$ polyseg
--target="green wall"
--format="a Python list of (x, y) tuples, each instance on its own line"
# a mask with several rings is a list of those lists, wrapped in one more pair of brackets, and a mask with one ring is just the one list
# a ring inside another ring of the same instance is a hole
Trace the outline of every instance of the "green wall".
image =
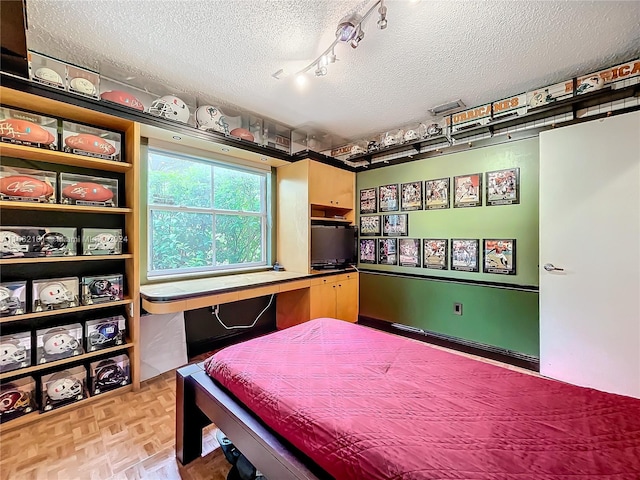
[[(356, 179), (358, 199), (360, 189), (395, 183), (405, 183), (516, 167), (520, 168), (520, 204), (409, 212), (409, 238), (505, 238), (516, 238), (517, 275), (488, 274), (468, 272), (427, 270), (423, 268), (365, 264), (358, 264), (363, 269), (424, 276), (424, 279), (362, 273), (361, 277), (360, 314), (371, 317), (400, 323), (537, 356), (539, 347), (538, 332), (538, 294), (534, 291), (523, 291), (484, 285), (475, 285), (433, 280), (427, 276), (495, 283), (512, 284), (516, 289), (520, 286), (536, 288), (538, 284), (538, 214), (539, 162), (538, 139), (533, 138), (455, 153), (358, 173)], [(463, 303), (463, 316), (453, 315), (453, 302)]]

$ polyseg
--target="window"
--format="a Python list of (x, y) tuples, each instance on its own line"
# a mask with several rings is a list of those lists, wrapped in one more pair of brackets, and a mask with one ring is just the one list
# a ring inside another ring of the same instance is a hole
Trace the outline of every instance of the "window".
[(266, 185), (268, 172), (260, 170), (212, 162), (207, 160), (150, 148), (148, 158), (148, 277), (241, 268), (266, 265), (267, 212)]

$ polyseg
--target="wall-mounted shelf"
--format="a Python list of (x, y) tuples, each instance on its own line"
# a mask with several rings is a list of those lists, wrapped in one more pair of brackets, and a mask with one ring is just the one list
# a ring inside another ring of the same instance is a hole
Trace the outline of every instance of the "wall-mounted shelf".
[(4, 201), (0, 200), (0, 209), (38, 210), (51, 211), (61, 211), (66, 212), (89, 213), (120, 214), (132, 213), (132, 209), (127, 207), (98, 207), (78, 205), (52, 204), (23, 202), (17, 201)]
[(34, 161), (39, 161), (43, 162), (101, 170), (117, 172), (125, 172), (133, 167), (131, 163), (113, 161), (93, 158), (59, 151), (55, 151), (39, 148), (8, 144), (0, 144), (0, 155)]
[(107, 354), (113, 353), (133, 347), (133, 343), (127, 342), (125, 344), (85, 353), (55, 361), (35, 365), (28, 367), (6, 372), (0, 374), (0, 380), (21, 376), (46, 369), (53, 368), (58, 366), (80, 361)]
[(361, 160), (365, 160), (370, 163), (375, 158), (381, 156), (403, 151), (408, 151), (407, 156), (420, 153), (421, 149), (426, 146), (444, 143), (450, 143), (449, 138), (445, 135), (438, 135), (427, 138), (416, 140), (386, 147), (383, 147), (376, 150), (348, 157), (345, 161), (356, 162)]
[(117, 301), (101, 303), (90, 305), (83, 305), (76, 307), (66, 308), (55, 310), (48, 310), (41, 312), (34, 312), (0, 318), (0, 323), (6, 323), (35, 318), (45, 317), (58, 315), (62, 315), (96, 309), (106, 308), (113, 306), (130, 304), (132, 302), (131, 298)]
[(17, 264), (44, 263), (72, 262), (91, 261), (114, 260), (129, 259), (133, 258), (133, 254), (122, 254), (120, 255), (81, 255), (62, 257), (43, 257), (27, 258), (23, 257), (0, 259), (0, 266), (4, 265)]

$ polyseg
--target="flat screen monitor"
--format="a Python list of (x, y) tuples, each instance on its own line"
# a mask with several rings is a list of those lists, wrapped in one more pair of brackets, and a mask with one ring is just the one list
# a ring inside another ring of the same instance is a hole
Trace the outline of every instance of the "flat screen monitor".
[(355, 262), (356, 258), (356, 227), (346, 226), (311, 225), (311, 268), (337, 268), (344, 267)]

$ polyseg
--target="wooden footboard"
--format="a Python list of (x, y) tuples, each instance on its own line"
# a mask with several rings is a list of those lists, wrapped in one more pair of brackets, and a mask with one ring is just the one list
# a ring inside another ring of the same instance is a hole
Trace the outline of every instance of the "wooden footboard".
[(284, 480), (315, 480), (332, 478), (309, 459), (279, 437), (254, 416), (241, 404), (224, 390), (205, 373), (202, 364), (193, 364), (178, 370), (176, 376), (177, 385), (176, 392), (176, 455), (181, 464), (187, 464), (200, 456), (202, 451), (202, 429), (213, 422), (251, 462), (267, 479)]

